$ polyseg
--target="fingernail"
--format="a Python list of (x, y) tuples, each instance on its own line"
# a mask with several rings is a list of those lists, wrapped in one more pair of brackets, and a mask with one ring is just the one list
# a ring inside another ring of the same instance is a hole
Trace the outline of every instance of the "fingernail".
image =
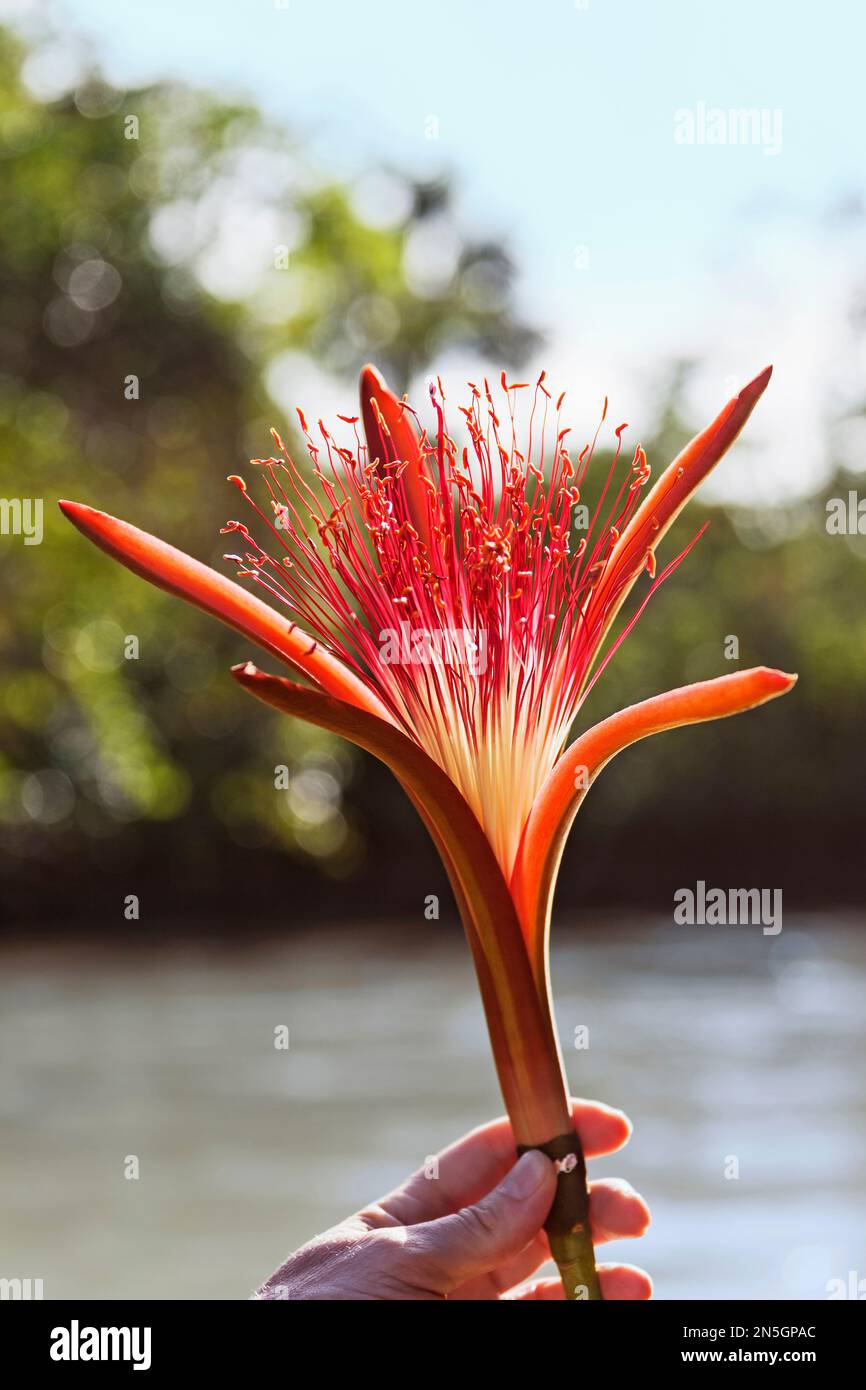
[(548, 1158), (538, 1150), (529, 1150), (518, 1161), (507, 1177), (505, 1187), (508, 1194), (518, 1199), (525, 1200), (544, 1184), (551, 1170), (551, 1164)]

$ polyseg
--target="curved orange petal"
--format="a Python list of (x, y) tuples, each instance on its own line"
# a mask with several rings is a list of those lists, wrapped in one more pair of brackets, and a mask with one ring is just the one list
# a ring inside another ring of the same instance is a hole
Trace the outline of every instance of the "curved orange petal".
[(660, 477), (627, 524), (612, 551), (597, 585), (589, 597), (584, 612), (586, 631), (592, 633), (594, 623), (601, 624), (597, 639), (599, 646), (637, 578), (647, 566), (647, 560), (695, 490), (735, 441), (767, 386), (773, 371), (769, 365), (731, 399), (709, 426), (691, 440)]
[(139, 528), (82, 504), (64, 500), (58, 503), (65, 516), (90, 540), (133, 572), (167, 592), (182, 597), (247, 636), (320, 685), (328, 693), (390, 721), (391, 716), (381, 702), (356, 675), (306, 633), (230, 579)]
[(393, 771), (411, 799), (436, 843), (455, 891), (476, 965), (500, 1083), (518, 1143), (537, 1144), (571, 1129), (561, 1061), (548, 1007), (537, 995), (521, 929), (505, 879), (477, 818), (450, 778), (417, 744), (388, 722), (285, 679), (260, 672), (250, 662), (233, 668), (233, 675), (245, 689), (273, 707), (341, 735), (378, 757)]
[(621, 710), (583, 733), (564, 751), (539, 793), (526, 824), (511, 881), (511, 889), (533, 964), (538, 988), (547, 990), (547, 939), (553, 890), (566, 838), (582, 800), (598, 773), (620, 750), (652, 734), (684, 725), (719, 718), (748, 710), (791, 690), (797, 677), (761, 666), (666, 692)]
[(362, 417), (370, 460), (384, 457), (385, 462), (408, 461), (403, 477), (412, 523), (430, 553), (434, 550), (431, 543), (428, 496), (422, 479), (427, 473), (418, 435), (411, 415), (388, 387), (376, 368), (369, 364), (362, 369), (360, 380), (360, 393)]

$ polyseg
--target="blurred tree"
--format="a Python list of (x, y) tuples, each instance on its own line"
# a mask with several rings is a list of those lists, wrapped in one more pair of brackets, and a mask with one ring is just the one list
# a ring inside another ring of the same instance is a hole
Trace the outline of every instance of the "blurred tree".
[[(295, 401), (318, 414), (322, 402), (297, 396), (309, 362), (345, 381), (350, 405), (357, 366), (371, 356), (401, 389), (456, 344), (516, 365), (535, 341), (514, 311), (511, 262), (499, 245), (462, 236), (447, 186), (417, 184), (390, 169), (373, 170), (349, 189), (326, 181), (284, 131), (267, 125), (255, 110), (173, 85), (122, 94), (84, 71), (49, 101), (33, 94), (33, 53), (0, 31), (0, 499), (45, 499), (43, 544), (0, 534), (0, 822), (5, 852), (2, 877), (11, 915), (90, 912), (92, 901), (119, 915), (121, 894), (159, 877), (159, 912), (210, 908), (221, 921), (231, 909), (318, 912), (345, 907), (345, 887), (329, 890), (326, 875), (354, 875), (353, 910), (391, 914), (439, 885), (436, 858), (388, 773), (331, 740), (246, 702), (225, 672), (247, 649), (239, 639), (111, 565), (59, 518), (53, 500), (67, 494), (117, 512), (222, 567), (219, 528), (235, 504), (224, 478), (269, 449), (268, 429)], [(841, 473), (818, 499), (759, 515), (695, 506), (714, 523), (680, 570), (658, 594), (590, 697), (581, 723), (663, 688), (764, 661), (800, 671), (799, 689), (768, 712), (647, 742), (618, 759), (590, 795), (569, 848), (560, 904), (631, 901), (668, 912), (671, 888), (701, 876), (725, 883), (779, 883), (802, 901), (859, 897), (859, 825), (866, 803), (861, 713), (866, 692), (866, 536), (828, 533), (825, 501), (858, 485)], [(647, 452), (656, 473), (692, 432), (679, 406), (688, 366), (678, 366)], [(688, 540), (692, 511), (664, 552)], [(289, 790), (276, 790), (275, 768), (290, 767)], [(316, 862), (315, 875), (285, 857)]]
[[(447, 186), (421, 187), (391, 171), (374, 171), (351, 189), (335, 185), (310, 166), (286, 132), (267, 124), (256, 110), (175, 85), (123, 93), (83, 70), (51, 102), (36, 99), (26, 81), (38, 55), (0, 30), (0, 151), (5, 206), (0, 233), (0, 431), (3, 497), (44, 499), (44, 544), (31, 546), (12, 534), (0, 538), (4, 606), (0, 618), (0, 809), (6, 846), (23, 871), (48, 857), (85, 872), (142, 860), (147, 820), (172, 826), (166, 842), (182, 863), (205, 865), (232, 840), (251, 846), (278, 841), (344, 870), (362, 846), (342, 807), (342, 787), (353, 766), (348, 751), (244, 704), (225, 672), (243, 651), (236, 640), (115, 569), (76, 536), (55, 512), (56, 497), (72, 495), (128, 517), (221, 566), (220, 526), (235, 503), (223, 480), (252, 454), (265, 454), (305, 359), (350, 381), (365, 358), (375, 356), (398, 384), (448, 346), (489, 347), (514, 364), (535, 339), (512, 309), (512, 266), (501, 247), (468, 241), (457, 227)], [(272, 768), (286, 761), (301, 766), (287, 793), (275, 793)]]
[[(698, 495), (667, 540), (659, 561), (672, 558), (708, 519), (711, 525), (685, 560), (658, 591), (588, 699), (579, 722), (589, 724), (616, 709), (670, 687), (762, 664), (800, 673), (796, 690), (767, 710), (645, 741), (614, 761), (587, 799), (569, 845), (561, 892), (574, 901), (628, 901), (667, 914), (674, 888), (699, 878), (726, 885), (776, 885), (785, 889), (787, 908), (862, 901), (860, 830), (866, 810), (866, 752), (861, 731), (861, 712), (866, 702), (866, 533), (833, 534), (828, 527), (828, 502), (857, 490), (858, 478), (839, 469), (819, 495), (762, 511), (708, 506)], [(679, 408), (689, 369), (680, 363), (672, 374), (668, 398), (660, 403), (658, 432), (645, 443), (655, 476), (694, 432)], [(747, 434), (736, 447), (750, 448)]]

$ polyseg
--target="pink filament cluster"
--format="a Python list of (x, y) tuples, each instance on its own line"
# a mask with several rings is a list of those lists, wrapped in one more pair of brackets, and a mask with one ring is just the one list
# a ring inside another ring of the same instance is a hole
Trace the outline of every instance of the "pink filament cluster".
[[(279, 458), (252, 460), (262, 470), (271, 501), (268, 512), (257, 504), (240, 478), (232, 478), (271, 533), (279, 554), (271, 555), (240, 521), (230, 521), (223, 530), (241, 535), (245, 553), (226, 557), (288, 608), (295, 620), (348, 665), (386, 705), (398, 725), (425, 748), (461, 786), (487, 828), (504, 864), (512, 859), (528, 806), (559, 753), (588, 685), (591, 668), (625, 584), (607, 585), (601, 605), (591, 602), (610, 556), (639, 499), (651, 471), (640, 445), (626, 468), (621, 462), (623, 424), (615, 430), (616, 449), (586, 529), (578, 532), (573, 521), (601, 427), (573, 460), (560, 419), (561, 395), (554, 405), (542, 372), (533, 392), (524, 443), (519, 441), (516, 410), (527, 383), (510, 384), (501, 376), (503, 409), (497, 410), (489, 384), (470, 385), (470, 403), (460, 409), (465, 442), (457, 443), (446, 423), (441, 382), (429, 390), (436, 420), (433, 436), (420, 431), (416, 459), (395, 458), (380, 410), (375, 413), (381, 438), (363, 441), (357, 417), (339, 417), (354, 433), (353, 448), (339, 444), (320, 420), (316, 439), (298, 412), (318, 489), (311, 485), (274, 431)], [(388, 660), (384, 634), (407, 631), (412, 634), (436, 634), (442, 639), (433, 658), (417, 661)], [(468, 634), (485, 656), (482, 662), (469, 662), (454, 633)], [(655, 556), (648, 550), (645, 565), (654, 576)]]

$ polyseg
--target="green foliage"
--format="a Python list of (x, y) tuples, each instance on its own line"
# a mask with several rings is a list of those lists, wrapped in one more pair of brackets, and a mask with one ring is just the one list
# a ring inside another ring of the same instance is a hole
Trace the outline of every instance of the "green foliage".
[[(0, 498), (44, 498), (44, 542), (28, 547), (18, 535), (0, 535), (0, 811), (9, 875), (44, 860), (111, 871), (167, 843), (180, 866), (279, 846), (337, 876), (359, 870), (367, 841), (401, 863), (427, 851), (394, 783), (339, 743), (250, 704), (226, 674), (249, 646), (184, 605), (157, 593), (100, 555), (61, 519), (53, 503), (64, 494), (117, 513), (223, 568), (219, 529), (236, 504), (225, 478), (270, 449), (269, 425), (284, 430), (294, 378), (306, 361), (344, 379), (351, 410), (360, 362), (375, 359), (399, 389), (457, 344), (516, 366), (536, 339), (512, 307), (512, 266), (502, 247), (461, 237), (446, 186), (422, 186), (388, 171), (372, 216), (359, 210), (357, 192), (324, 179), (285, 132), (267, 125), (256, 111), (173, 85), (119, 94), (85, 74), (72, 94), (45, 106), (20, 81), (21, 47), (0, 31), (0, 168), (5, 196), (0, 231)], [(864, 767), (859, 725), (866, 689), (866, 573), (862, 538), (828, 535), (823, 497), (792, 511), (759, 517), (714, 511), (710, 531), (656, 597), (590, 697), (582, 723), (664, 688), (762, 662), (800, 671), (798, 690), (765, 713), (652, 741), (624, 755), (600, 781), (582, 813), (579, 841), (597, 847), (581, 861), (581, 886), (604, 874), (607, 901), (625, 889), (620, 829), (601, 844), (601, 826), (650, 832), (650, 845), (633, 859), (649, 873), (656, 835), (687, 837), (705, 850), (717, 828), (773, 821), (780, 839), (816, 850), (813, 824), (838, 841), (863, 801)], [(686, 438), (675, 394), (647, 451), (656, 474)], [(666, 543), (665, 558), (688, 539), (710, 510), (699, 501)], [(293, 769), (289, 791), (274, 788), (275, 768)], [(824, 495), (844, 495), (857, 481), (839, 477)], [(322, 403), (296, 399), (315, 420)], [(730, 636), (740, 644), (735, 661), (725, 655)]]
[[(175, 85), (120, 94), (86, 73), (68, 96), (47, 106), (32, 99), (21, 79), (22, 47), (0, 30), (0, 163), (6, 197), (0, 232), (0, 495), (44, 500), (44, 543), (28, 547), (21, 536), (0, 537), (4, 606), (0, 619), (0, 810), (9, 847), (20, 856), (90, 854), (105, 841), (136, 844), (146, 821), (177, 821), (180, 838), (206, 823), (215, 842), (279, 843), (344, 869), (358, 858), (360, 837), (341, 801), (352, 760), (327, 739), (247, 705), (226, 672), (248, 649), (239, 640), (118, 569), (82, 540), (56, 512), (55, 499), (68, 495), (128, 518), (225, 569), (219, 532), (237, 497), (224, 480), (251, 456), (270, 453), (269, 426), (286, 429), (283, 407), (267, 390), (273, 363), (284, 363), (283, 380), (304, 357), (345, 378), (350, 407), (357, 368), (372, 353), (399, 386), (434, 353), (457, 343), (482, 349), (493, 340), (510, 363), (534, 340), (511, 308), (511, 266), (503, 250), (459, 238), (446, 187), (422, 188), (391, 174), (387, 183), (397, 207), (387, 226), (369, 226), (354, 208), (353, 191), (323, 180), (284, 131), (267, 125), (256, 111)], [(445, 226), (456, 243), (453, 265), (432, 285), (410, 275), (412, 245)], [(273, 788), (273, 767), (287, 760), (304, 772), (280, 798)], [(138, 657), (126, 659), (125, 638), (138, 639)]]

